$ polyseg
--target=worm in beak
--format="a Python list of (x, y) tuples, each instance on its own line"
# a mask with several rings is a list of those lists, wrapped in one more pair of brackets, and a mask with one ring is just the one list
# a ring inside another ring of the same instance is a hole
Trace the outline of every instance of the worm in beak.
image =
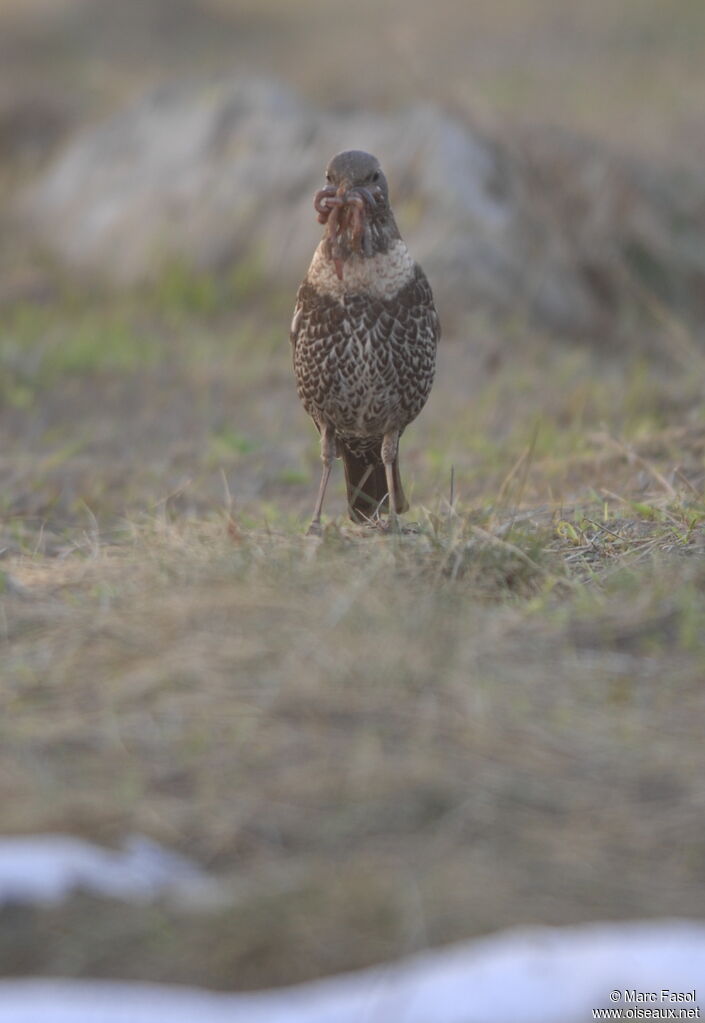
[(327, 257), (333, 261), (338, 278), (342, 280), (345, 252), (342, 243), (345, 233), (349, 232), (350, 245), (353, 252), (367, 257), (372, 255), (372, 240), (367, 216), (368, 208), (374, 209), (381, 194), (377, 188), (373, 192), (362, 186), (356, 186), (346, 191), (343, 185), (336, 189), (334, 185), (328, 185), (317, 192), (314, 198), (314, 207), (318, 215), (319, 222), (326, 225), (325, 242), (325, 252)]

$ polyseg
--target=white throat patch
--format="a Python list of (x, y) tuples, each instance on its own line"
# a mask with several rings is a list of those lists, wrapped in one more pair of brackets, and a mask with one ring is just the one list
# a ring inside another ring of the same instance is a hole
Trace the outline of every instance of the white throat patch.
[(337, 277), (333, 261), (324, 254), (324, 242), (318, 245), (307, 275), (308, 280), (319, 291), (341, 300), (344, 295), (366, 293), (382, 299), (391, 299), (413, 278), (415, 270), (415, 264), (403, 240), (397, 239), (390, 246), (387, 252), (365, 257), (355, 254), (349, 257), (343, 264), (343, 280)]

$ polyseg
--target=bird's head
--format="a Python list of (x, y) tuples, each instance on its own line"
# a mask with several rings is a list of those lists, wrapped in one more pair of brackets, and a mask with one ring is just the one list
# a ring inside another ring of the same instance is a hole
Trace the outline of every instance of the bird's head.
[(335, 186), (336, 191), (342, 188), (347, 193), (363, 189), (367, 190), (375, 201), (375, 206), (386, 206), (388, 202), (388, 185), (378, 159), (371, 154), (360, 150), (351, 150), (339, 153), (331, 159), (326, 170), (326, 181), (329, 186)]
[(334, 263), (338, 276), (342, 279), (342, 265), (352, 254), (365, 258), (386, 251), (393, 239), (400, 237), (389, 205), (387, 181), (376, 157), (359, 149), (339, 153), (331, 159), (326, 170), (326, 185), (316, 193), (314, 204), (320, 222), (326, 225), (324, 240), (325, 250)]

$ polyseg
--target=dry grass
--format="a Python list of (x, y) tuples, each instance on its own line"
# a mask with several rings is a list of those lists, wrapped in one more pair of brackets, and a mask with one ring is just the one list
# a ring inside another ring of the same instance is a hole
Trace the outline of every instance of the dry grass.
[(3, 651), (0, 764), (6, 831), (66, 830), (111, 843), (131, 832), (144, 832), (191, 855), (225, 881), (222, 906), (187, 911), (170, 904), (132, 908), (77, 897), (60, 910), (4, 912), (3, 970), (192, 981), (227, 988), (281, 983), (350, 968), (514, 923), (700, 914), (705, 852), (700, 829), (705, 599), (705, 508), (684, 486), (671, 498), (651, 494), (623, 513), (621, 501), (530, 512), (441, 508), (402, 536), (384, 536), (331, 522), (320, 542), (285, 531), (238, 528), (224, 512), (191, 522), (159, 516), (108, 544), (95, 535), (78, 536), (56, 558), (28, 554), (6, 558), (0, 632)]

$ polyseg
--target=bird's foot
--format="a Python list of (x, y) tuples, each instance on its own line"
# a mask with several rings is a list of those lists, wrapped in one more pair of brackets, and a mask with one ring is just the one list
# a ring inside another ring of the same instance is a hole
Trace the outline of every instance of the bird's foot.
[(395, 512), (390, 512), (386, 520), (379, 519), (378, 524), (378, 528), (386, 534), (393, 535), (400, 535), (403, 531), (401, 520), (398, 517)]
[(313, 519), (306, 532), (306, 536), (320, 537), (322, 534), (322, 528), (320, 520)]

